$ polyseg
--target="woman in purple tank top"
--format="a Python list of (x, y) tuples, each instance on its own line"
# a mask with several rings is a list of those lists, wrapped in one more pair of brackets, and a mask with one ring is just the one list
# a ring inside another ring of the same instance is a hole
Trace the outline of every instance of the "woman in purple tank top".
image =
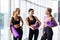
[[(45, 39), (50, 40), (52, 40), (53, 35), (52, 26), (51, 27), (52, 22), (52, 18), (53, 18), (51, 14), (52, 10), (51, 8), (46, 8), (45, 12), (44, 23), (44, 27), (43, 34), (41, 38), (41, 40), (47, 40)], [(56, 24), (56, 26), (57, 26), (57, 25)]]

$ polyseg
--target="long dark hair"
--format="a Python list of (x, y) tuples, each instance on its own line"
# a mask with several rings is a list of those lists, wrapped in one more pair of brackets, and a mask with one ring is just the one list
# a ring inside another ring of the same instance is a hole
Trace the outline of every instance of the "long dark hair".
[(31, 8), (27, 11), (29, 12), (33, 10), (33, 11), (35, 10)]

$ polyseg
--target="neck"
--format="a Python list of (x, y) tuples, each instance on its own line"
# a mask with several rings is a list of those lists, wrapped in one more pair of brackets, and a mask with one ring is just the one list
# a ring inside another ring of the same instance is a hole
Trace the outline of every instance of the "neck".
[(18, 17), (16, 14), (14, 17)]
[(33, 17), (31, 15), (28, 17)]

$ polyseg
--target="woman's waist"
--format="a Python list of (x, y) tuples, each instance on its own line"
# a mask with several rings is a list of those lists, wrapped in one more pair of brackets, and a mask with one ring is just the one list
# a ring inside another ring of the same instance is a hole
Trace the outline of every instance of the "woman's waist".
[(19, 25), (14, 25), (14, 28), (18, 29), (16, 28), (23, 28)]
[(47, 26), (43, 28), (45, 29), (44, 30), (48, 29), (52, 30), (52, 28), (48, 26)]
[(33, 31), (39, 30), (40, 29), (31, 30), (33, 29), (29, 28), (32, 32)]

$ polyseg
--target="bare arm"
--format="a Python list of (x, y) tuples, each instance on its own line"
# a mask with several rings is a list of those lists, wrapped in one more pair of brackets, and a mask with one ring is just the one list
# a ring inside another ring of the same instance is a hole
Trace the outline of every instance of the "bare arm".
[(25, 19), (27, 20), (25, 20), (28, 27), (31, 28), (32, 28), (33, 25), (29, 25), (28, 20), (28, 18)]
[(12, 34), (11, 27), (10, 26), (13, 25), (12, 22), (12, 18), (10, 18), (9, 28), (9, 29)]
[(24, 24), (21, 16), (20, 15), (20, 19), (22, 23), (21, 27), (22, 25), (23, 27), (23, 23)]
[(12, 18), (10, 18), (10, 25), (14, 25), (12, 23)]
[(39, 19), (35, 16), (36, 19), (39, 23), (39, 28), (41, 25), (41, 23)]

